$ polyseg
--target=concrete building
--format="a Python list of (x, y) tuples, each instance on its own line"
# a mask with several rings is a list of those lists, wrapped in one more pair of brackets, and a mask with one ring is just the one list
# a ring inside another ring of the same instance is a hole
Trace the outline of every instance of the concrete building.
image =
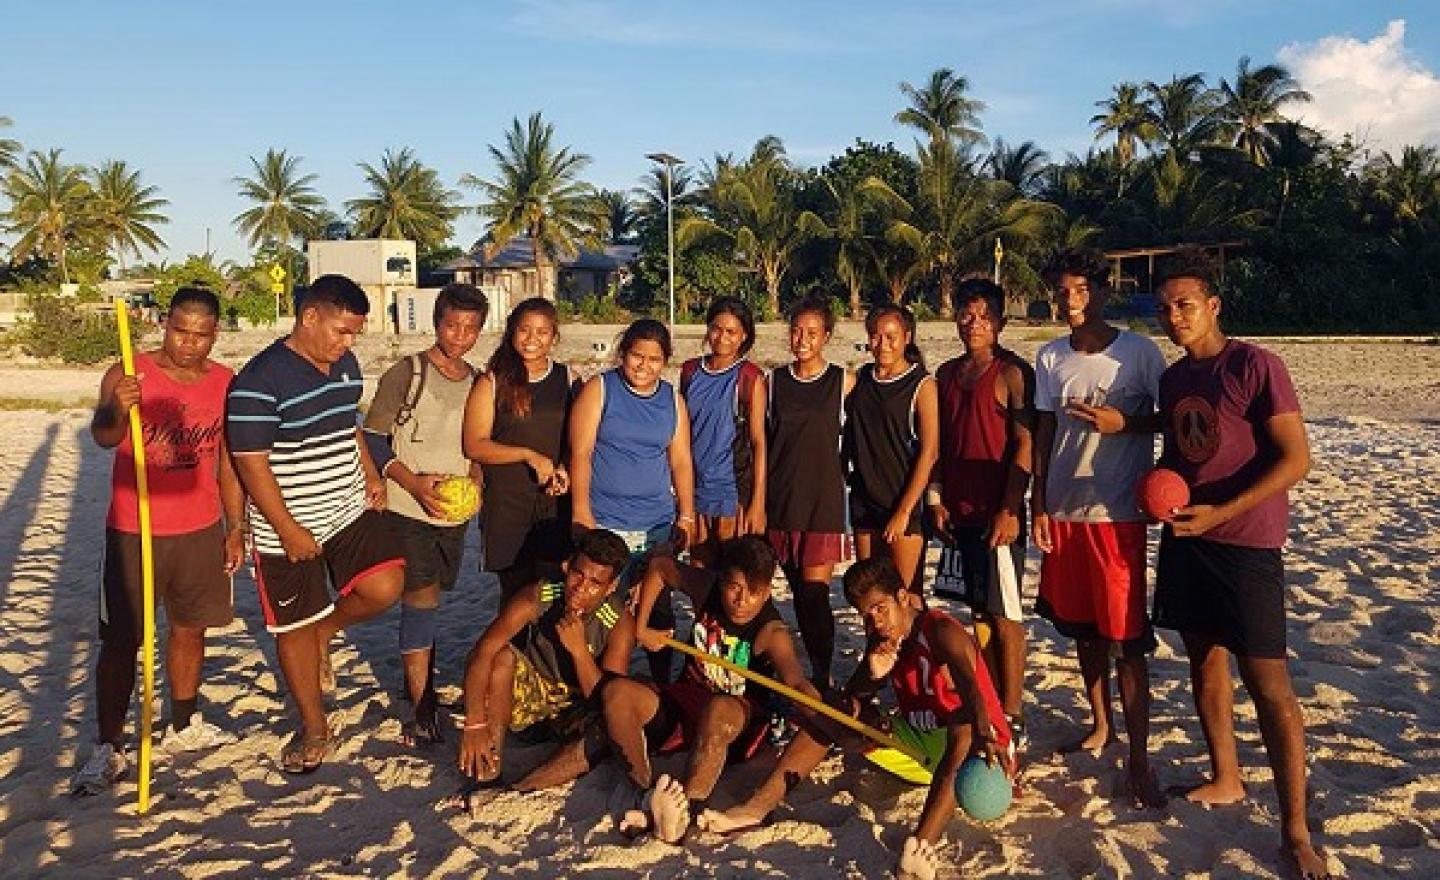
[(415, 242), (406, 240), (368, 239), (335, 241), (317, 240), (307, 243), (308, 283), (325, 274), (341, 274), (351, 279), (364, 289), (370, 301), (370, 311), (365, 328), (371, 332), (398, 332), (400, 295), (418, 290), (418, 262)]

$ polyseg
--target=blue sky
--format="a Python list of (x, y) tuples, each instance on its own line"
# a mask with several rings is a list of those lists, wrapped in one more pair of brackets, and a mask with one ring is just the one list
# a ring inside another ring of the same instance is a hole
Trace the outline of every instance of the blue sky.
[[(62, 147), (71, 162), (126, 158), (171, 201), (165, 258), (203, 250), (207, 226), (220, 258), (242, 258), (246, 252), (231, 220), (243, 208), (230, 178), (250, 172), (249, 158), (274, 145), (300, 155), (333, 208), (362, 191), (357, 161), (375, 162), (386, 147), (411, 146), (453, 186), (463, 172), (490, 173), (486, 144), (498, 142), (511, 117), (541, 110), (562, 140), (594, 158), (586, 177), (598, 186), (629, 189), (646, 169), (645, 153), (663, 149), (695, 163), (719, 152), (744, 152), (763, 134), (779, 135), (800, 164), (819, 164), (859, 137), (911, 148), (911, 135), (893, 123), (902, 79), (918, 83), (943, 65), (969, 78), (975, 96), (987, 102), (984, 130), (1012, 142), (1033, 139), (1055, 156), (1089, 147), (1094, 106), (1119, 80), (1167, 79), (1174, 71), (1230, 76), (1242, 53), (1264, 63), (1283, 57), (1322, 87), (1310, 112), (1329, 127), (1367, 131), (1377, 148), (1409, 139), (1435, 139), (1440, 102), (1440, 5), (1430, 0), (1087, 0), (978, 3), (746, 2), (713, 3), (534, 0), (530, 2), (168, 3), (58, 2), (12, 6), (5, 14), (6, 44), (0, 55), (0, 114), (15, 121), (6, 133), (30, 148)], [(481, 231), (477, 220), (466, 219), (456, 235), (466, 245)]]

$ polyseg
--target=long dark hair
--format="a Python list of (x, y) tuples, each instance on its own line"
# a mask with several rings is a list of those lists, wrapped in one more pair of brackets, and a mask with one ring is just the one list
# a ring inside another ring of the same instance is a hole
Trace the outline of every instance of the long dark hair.
[(895, 303), (886, 303), (872, 309), (866, 314), (865, 324), (867, 335), (872, 336), (876, 333), (880, 319), (888, 315), (896, 317), (902, 324), (911, 339), (904, 352), (904, 357), (909, 363), (924, 366), (923, 354), (916, 343), (917, 325), (913, 312), (906, 307)]
[(559, 336), (559, 319), (557, 310), (553, 303), (541, 297), (534, 297), (518, 303), (508, 315), (502, 339), (489, 360), (488, 369), (495, 386), (496, 411), (508, 413), (520, 418), (528, 418), (531, 412), (532, 394), (526, 365), (513, 343), (523, 318), (535, 312), (544, 315), (555, 329), (555, 338)]

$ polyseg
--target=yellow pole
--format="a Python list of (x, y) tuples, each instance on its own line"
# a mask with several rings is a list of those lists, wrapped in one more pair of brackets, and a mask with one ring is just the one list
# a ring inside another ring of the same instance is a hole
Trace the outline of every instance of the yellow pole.
[[(154, 642), (155, 636), (153, 547), (143, 433), (138, 405), (128, 412), (138, 500), (141, 544), (142, 590), (142, 676), (141, 723), (139, 742), (139, 775), (138, 812), (143, 815), (149, 810), (151, 773), (151, 745), (153, 722), (154, 664)], [(135, 376), (134, 354), (132, 348), (127, 304), (123, 297), (117, 297), (114, 302), (121, 349), (123, 370), (126, 376)]]
[(917, 751), (887, 734), (860, 721), (798, 690), (722, 658), (668, 637), (664, 640), (666, 646), (690, 655), (704, 662), (719, 666), (774, 691), (815, 711), (885, 746), (903, 753), (925, 766), (928, 760)]

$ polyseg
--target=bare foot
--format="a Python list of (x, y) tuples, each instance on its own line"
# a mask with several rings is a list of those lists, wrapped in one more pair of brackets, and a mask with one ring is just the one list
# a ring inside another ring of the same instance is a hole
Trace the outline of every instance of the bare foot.
[(1153, 769), (1147, 764), (1131, 767), (1127, 772), (1127, 785), (1132, 807), (1139, 809), (1159, 809), (1165, 807), (1168, 798), (1160, 787)]
[(551, 756), (513, 785), (514, 791), (525, 792), (537, 791), (559, 786), (570, 782), (590, 771), (591, 763), (586, 753), (586, 743), (581, 739), (577, 738), (562, 744)]
[(412, 720), (402, 725), (402, 741), (409, 747), (422, 747), (445, 742), (443, 732), (439, 723), (437, 699), (434, 691), (426, 690), (416, 704)]
[(662, 841), (674, 844), (681, 840), (688, 829), (691, 819), (689, 800), (685, 793), (683, 785), (677, 780), (667, 775), (661, 775), (652, 790), (650, 808), (655, 836)]
[(696, 819), (697, 826), (702, 830), (719, 834), (733, 834), (758, 827), (765, 823), (769, 812), (760, 812), (755, 809), (748, 809), (743, 805), (724, 811), (706, 809)]
[(1237, 804), (1245, 800), (1245, 791), (1242, 783), (1224, 784), (1211, 781), (1188, 787), (1178, 787), (1171, 790), (1176, 794), (1183, 796), (1187, 801), (1208, 806), (1221, 806)]
[(1327, 858), (1307, 840), (1288, 844), (1285, 848), (1286, 854), (1291, 861), (1301, 877), (1305, 880), (1328, 880), (1335, 875), (1330, 872)]
[(1111, 729), (1103, 726), (1094, 727), (1084, 738), (1060, 747), (1057, 751), (1062, 754), (1068, 754), (1083, 751), (1097, 753), (1107, 746), (1117, 741)]

